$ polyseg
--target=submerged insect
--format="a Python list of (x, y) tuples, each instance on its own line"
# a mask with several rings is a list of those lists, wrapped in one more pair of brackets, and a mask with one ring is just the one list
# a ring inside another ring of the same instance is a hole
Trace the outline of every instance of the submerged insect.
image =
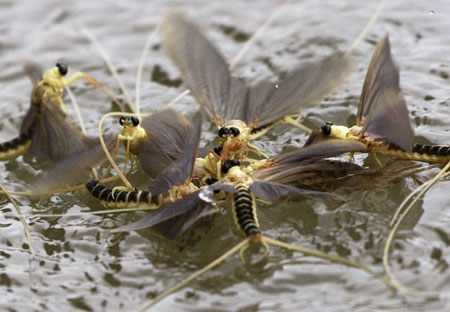
[(91, 139), (87, 138), (77, 129), (68, 124), (56, 109), (56, 107), (60, 107), (65, 111), (62, 100), (63, 88), (81, 77), (95, 81), (82, 73), (78, 73), (68, 79), (64, 79), (69, 69), (66, 65), (59, 63), (53, 68), (42, 74), (42, 70), (38, 65), (28, 62), (25, 66), (25, 70), (29, 75), (33, 84), (33, 90), (31, 94), (30, 107), (27, 112), (22, 123), (19, 137), (7, 142), (0, 144), (0, 160), (7, 160), (12, 159), (21, 155), (28, 151), (30, 156), (41, 160), (50, 159), (53, 161), (58, 161), (70, 156), (75, 152), (92, 143)]
[(344, 79), (350, 71), (351, 63), (349, 57), (337, 56), (326, 59), (320, 63), (310, 64), (294, 70), (283, 79), (277, 83), (262, 81), (251, 87), (246, 86), (238, 78), (231, 76), (229, 69), (224, 59), (210, 41), (191, 23), (187, 21), (183, 15), (177, 12), (171, 12), (166, 15), (160, 27), (163, 37), (163, 46), (180, 71), (184, 82), (212, 123), (217, 126), (221, 143), (216, 152), (224, 163), (228, 159), (238, 158), (242, 161), (249, 150), (264, 155), (264, 153), (251, 145), (251, 141), (257, 139), (278, 123), (284, 122), (299, 125), (290, 117), (297, 114), (300, 108), (318, 101), (336, 88)]
[(311, 134), (306, 145), (312, 144), (322, 139), (333, 138), (362, 143), (360, 152), (367, 152), (387, 155), (402, 159), (408, 159), (429, 162), (448, 162), (450, 158), (450, 146), (414, 144), (414, 133), (409, 118), (407, 106), (400, 89), (399, 78), (399, 73), (392, 59), (388, 35), (378, 43), (367, 72), (363, 86), (356, 119), (357, 124), (350, 128), (343, 126), (338, 126), (328, 122), (321, 127), (321, 131)]

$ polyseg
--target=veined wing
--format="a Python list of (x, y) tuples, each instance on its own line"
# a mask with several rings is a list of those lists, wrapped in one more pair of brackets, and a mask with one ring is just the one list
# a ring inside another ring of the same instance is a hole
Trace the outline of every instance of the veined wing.
[(201, 114), (199, 110), (194, 117), (193, 126), (186, 143), (183, 151), (179, 158), (167, 167), (161, 174), (157, 176), (151, 189), (152, 195), (157, 195), (165, 193), (176, 185), (180, 185), (186, 182), (187, 179), (191, 176), (196, 158), (201, 135)]
[(254, 193), (256, 197), (268, 201), (275, 201), (282, 198), (289, 198), (291, 199), (299, 197), (314, 196), (322, 196), (330, 197), (334, 199), (341, 199), (340, 196), (330, 193), (311, 190), (302, 189), (297, 187), (274, 182), (262, 181), (255, 181), (250, 185), (249, 190)]
[(270, 83), (266, 81), (261, 82), (250, 89), (246, 110), (245, 118), (246, 124), (251, 124), (255, 122), (257, 127), (268, 125), (282, 118), (287, 115), (298, 113), (299, 109), (322, 99), (338, 87), (343, 82), (350, 72), (352, 67), (352, 63), (349, 58), (340, 55), (328, 58), (318, 63), (314, 63), (303, 66), (294, 71), (278, 83)]
[[(106, 160), (106, 156), (98, 139), (99, 138), (86, 138), (86, 146), (83, 150), (75, 152), (74, 154), (69, 157), (58, 162), (52, 169), (37, 179), (34, 185), (40, 192), (62, 187), (77, 182), (81, 182), (80, 175), (89, 173), (87, 170), (96, 166), (105, 160)], [(113, 150), (116, 140), (112, 139), (105, 143), (110, 152)]]
[(227, 121), (233, 119), (237, 119), (244, 120), (245, 116), (243, 107), (247, 93), (247, 88), (236, 78), (231, 76), (227, 65), (224, 59), (213, 45), (199, 30), (196, 26), (186, 20), (181, 13), (172, 11), (168, 13), (161, 24), (160, 28), (163, 38), (163, 45), (168, 55), (180, 70), (183, 80), (193, 95), (206, 113), (209, 119), (218, 126)]
[(346, 140), (334, 139), (323, 141), (310, 145), (306, 147), (299, 148), (289, 152), (273, 157), (272, 159), (275, 163), (284, 164), (302, 161), (310, 159), (333, 157), (340, 155), (344, 153), (353, 152), (367, 152), (367, 147), (362, 142)]
[(393, 61), (390, 50), (390, 45), (388, 35), (378, 43), (367, 72), (362, 91), (357, 116), (357, 124), (364, 127), (361, 132), (365, 137), (370, 137), (376, 140), (385, 141), (407, 152), (412, 152), (414, 133), (410, 123), (408, 110), (399, 85), (399, 73)]
[(250, 173), (251, 177), (255, 179), (283, 184), (299, 185), (316, 180), (325, 179), (329, 178), (334, 179), (342, 178), (351, 174), (360, 173), (365, 169), (355, 164), (348, 162), (344, 162), (326, 159), (320, 159), (322, 160), (309, 161), (304, 161), (282, 164), (276, 164), (271, 167), (257, 170)]
[[(67, 158), (84, 149), (86, 145), (90, 141), (86, 141), (86, 137), (80, 131), (69, 124), (60, 117), (52, 110), (48, 108), (45, 108), (42, 115), (43, 124), (45, 125), (48, 145), (46, 147), (42, 146), (39, 148), (46, 148), (48, 156), (52, 161), (58, 161)], [(42, 131), (42, 126), (41, 128), (37, 131)], [(32, 147), (29, 152), (33, 152)]]
[(155, 225), (159, 231), (168, 238), (173, 239), (180, 235), (199, 219), (203, 217), (218, 211), (216, 202), (214, 200), (214, 195), (213, 190), (206, 187), (181, 199), (169, 204), (164, 205), (158, 210), (135, 223), (121, 227), (113, 231), (128, 231), (144, 229)]
[(33, 123), (37, 118), (35, 115), (36, 111), (36, 105), (43, 107), (41, 101), (38, 103), (33, 103), (33, 99), (36, 92), (40, 93), (40, 90), (36, 90), (36, 84), (43, 78), (44, 71), (40, 65), (28, 60), (23, 63), (24, 70), (27, 74), (33, 84), (33, 88), (30, 99), (30, 107), (27, 112), (22, 122), (20, 132), (23, 133), (27, 131), (31, 127)]
[(35, 115), (35, 109), (33, 105), (31, 103), (29, 108), (26, 113), (22, 122), (20, 130), (20, 133), (23, 133), (27, 131), (33, 124), (33, 123), (37, 121), (38, 119)]
[(141, 125), (146, 131), (148, 137), (141, 142), (139, 148), (139, 162), (144, 171), (150, 176), (154, 178), (158, 175), (175, 160), (180, 157), (186, 145), (187, 139), (191, 130), (191, 123), (184, 115), (172, 109), (168, 109), (155, 113), (148, 117), (142, 118)]

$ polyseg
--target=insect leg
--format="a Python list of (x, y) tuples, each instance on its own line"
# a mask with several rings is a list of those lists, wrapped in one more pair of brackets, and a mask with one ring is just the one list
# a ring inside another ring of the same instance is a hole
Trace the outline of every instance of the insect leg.
[[(299, 123), (298, 120), (301, 117), (301, 115), (293, 115), (289, 116), (286, 116), (280, 121), (291, 125), (302, 130), (308, 134), (312, 134), (312, 130), (305, 126)], [(293, 119), (292, 117), (296, 118), (297, 120)]]
[(267, 159), (268, 157), (269, 159), (269, 156), (263, 152), (263, 150), (255, 146), (249, 142), (247, 142), (247, 146), (255, 152), (261, 156)]
[(129, 158), (130, 154), (130, 140), (127, 140), (126, 143), (126, 157), (124, 167), (124, 173), (126, 170), (128, 161), (130, 157)]
[[(270, 251), (270, 246), (263, 240), (262, 240), (257, 243), (259, 243), (263, 246), (265, 250), (264, 249), (263, 257), (266, 258)], [(248, 249), (249, 245), (245, 245), (247, 246), (242, 247), (240, 251), (240, 258), (243, 263), (251, 265), (250, 264), (246, 259), (244, 255), (245, 251)]]
[(381, 168), (383, 168), (383, 164), (382, 163), (375, 153), (373, 153), (373, 155), (376, 161), (380, 167)]

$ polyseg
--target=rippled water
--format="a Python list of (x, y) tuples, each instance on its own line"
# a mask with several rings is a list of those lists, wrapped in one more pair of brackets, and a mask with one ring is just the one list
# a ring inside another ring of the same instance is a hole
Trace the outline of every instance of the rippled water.
[[(83, 192), (42, 198), (16, 197), (31, 229), (36, 258), (32, 260), (21, 224), (12, 205), (4, 197), (0, 197), (0, 311), (133, 311), (164, 290), (210, 262), (242, 239), (236, 230), (229, 212), (216, 218), (207, 233), (205, 223), (194, 235), (175, 241), (168, 241), (152, 231), (113, 234), (108, 230), (138, 219), (141, 214), (49, 218), (31, 217), (35, 213), (70, 213), (102, 209)], [(245, 265), (235, 256), (155, 307), (155, 311), (263, 311), (267, 310), (302, 311), (402, 311), (409, 310), (448, 311), (450, 287), (449, 261), (450, 249), (448, 180), (436, 184), (419, 203), (403, 227), (395, 243), (392, 258), (393, 269), (400, 280), (411, 287), (439, 292), (441, 299), (431, 301), (399, 295), (362, 271), (273, 247), (266, 260), (254, 266)], [(179, 8), (198, 23), (230, 61), (269, 15), (281, 5), (280, 1), (135, 1), (0, 1), (0, 71), (2, 120), (0, 142), (16, 136), (28, 102), (31, 86), (22, 69), (22, 60), (31, 59), (48, 68), (61, 59), (70, 62), (73, 71), (80, 70), (112, 86), (116, 85), (95, 48), (81, 31), (84, 27), (96, 36), (110, 55), (133, 99), (137, 66), (145, 40), (169, 8)], [(387, 5), (367, 37), (354, 51), (356, 69), (348, 83), (326, 101), (304, 110), (307, 126), (317, 127), (324, 121), (353, 125), (363, 79), (376, 42), (389, 32), (394, 57), (401, 70), (401, 81), (418, 142), (449, 143), (450, 105), (449, 95), (450, 33), (450, 4), (446, 1), (413, 1), (401, 0)], [(437, 172), (425, 165), (399, 161), (388, 164), (382, 174), (352, 181), (337, 190), (346, 196), (346, 202), (339, 203), (317, 199), (259, 207), (260, 223), (266, 235), (294, 244), (352, 258), (382, 273), (381, 257), (393, 212), (405, 196)], [(336, 51), (346, 51), (375, 11), (377, 3), (357, 1), (308, 1), (290, 2), (233, 72), (253, 82), (263, 78), (274, 79), (305, 61), (316, 61)], [(160, 109), (182, 91), (177, 71), (164, 54), (155, 35), (146, 62), (141, 95), (142, 110), (148, 112)], [(76, 83), (73, 90), (81, 107), (88, 133), (95, 134), (100, 117), (114, 108), (103, 95), (86, 84)], [(39, 171), (20, 158), (1, 164), (1, 182), (10, 190), (23, 190)], [(299, 145), (305, 141), (305, 134), (281, 125), (258, 143), (273, 155), (287, 145)], [(188, 97), (174, 106), (187, 114), (194, 112), (195, 102)], [(405, 171), (413, 166), (422, 166), (424, 170), (413, 175)], [(205, 138), (213, 138), (213, 129), (204, 125)], [(119, 125), (110, 123), (106, 131), (116, 133)], [(145, 178), (136, 174), (132, 179), (145, 185)], [(369, 163), (361, 155), (356, 161)]]

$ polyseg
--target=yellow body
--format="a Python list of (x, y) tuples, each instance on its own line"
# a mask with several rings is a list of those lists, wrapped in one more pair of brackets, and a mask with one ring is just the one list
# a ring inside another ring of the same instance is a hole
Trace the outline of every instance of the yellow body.
[(131, 120), (125, 120), (123, 123), (123, 127), (119, 136), (118, 137), (120, 140), (125, 141), (129, 143), (130, 149), (133, 154), (138, 155), (139, 153), (139, 145), (142, 140), (148, 137), (147, 133), (146, 133), (145, 129), (140, 126), (139, 125), (135, 126), (132, 124)]
[(42, 80), (37, 83), (36, 87), (44, 90), (41, 100), (45, 103), (51, 101), (56, 107), (60, 107), (63, 112), (67, 115), (67, 111), (64, 104), (62, 99), (64, 90), (64, 88), (68, 86), (77, 80), (84, 77), (83, 73), (78, 72), (71, 77), (66, 79), (65, 76), (61, 75), (59, 68), (55, 66), (55, 67), (45, 72)]
[[(152, 200), (152, 196), (149, 194), (149, 201), (140, 201), (139, 199), (143, 191), (139, 191), (137, 196), (139, 200), (135, 201), (128, 201), (128, 194), (125, 201), (121, 201), (109, 200), (111, 201), (101, 200), (100, 203), (105, 207), (113, 209), (118, 208), (141, 208), (156, 209), (160, 207), (161, 205), (173, 202), (182, 198), (198, 190), (198, 187), (191, 183), (187, 183), (186, 185), (176, 186), (163, 195), (158, 196), (157, 200)], [(112, 192), (123, 189), (123, 191), (130, 193), (125, 187), (115, 187)]]
[(388, 155), (397, 158), (402, 159), (419, 161), (431, 163), (444, 163), (450, 161), (450, 157), (448, 156), (441, 156), (431, 155), (416, 153), (408, 153), (400, 150), (396, 150), (390, 149), (384, 148), (386, 149), (377, 150), (375, 151), (381, 154)]
[(119, 202), (101, 200), (100, 203), (105, 207), (111, 209), (135, 208), (142, 208), (155, 209), (159, 208), (159, 205), (154, 203), (142, 202), (127, 202), (117, 201)]
[(31, 144), (31, 138), (29, 141), (28, 139), (25, 143), (9, 149), (0, 153), (0, 160), (8, 160), (13, 159), (25, 153), (29, 148)]
[(223, 180), (224, 182), (233, 186), (238, 185), (244, 186), (248, 188), (254, 181), (251, 177), (240, 168), (240, 166), (232, 166), (228, 171)]
[(350, 128), (343, 126), (337, 126), (333, 125), (330, 132), (329, 137), (339, 138), (345, 140), (355, 140), (364, 143), (367, 147), (370, 152), (389, 156), (401, 159), (410, 160), (420, 161), (432, 163), (441, 163), (450, 161), (450, 156), (443, 156), (429, 155), (422, 153), (410, 153), (403, 151), (399, 149), (393, 149), (389, 147), (389, 143), (380, 141), (380, 142), (373, 141), (368, 138), (361, 137), (358, 135), (363, 127), (355, 126)]

